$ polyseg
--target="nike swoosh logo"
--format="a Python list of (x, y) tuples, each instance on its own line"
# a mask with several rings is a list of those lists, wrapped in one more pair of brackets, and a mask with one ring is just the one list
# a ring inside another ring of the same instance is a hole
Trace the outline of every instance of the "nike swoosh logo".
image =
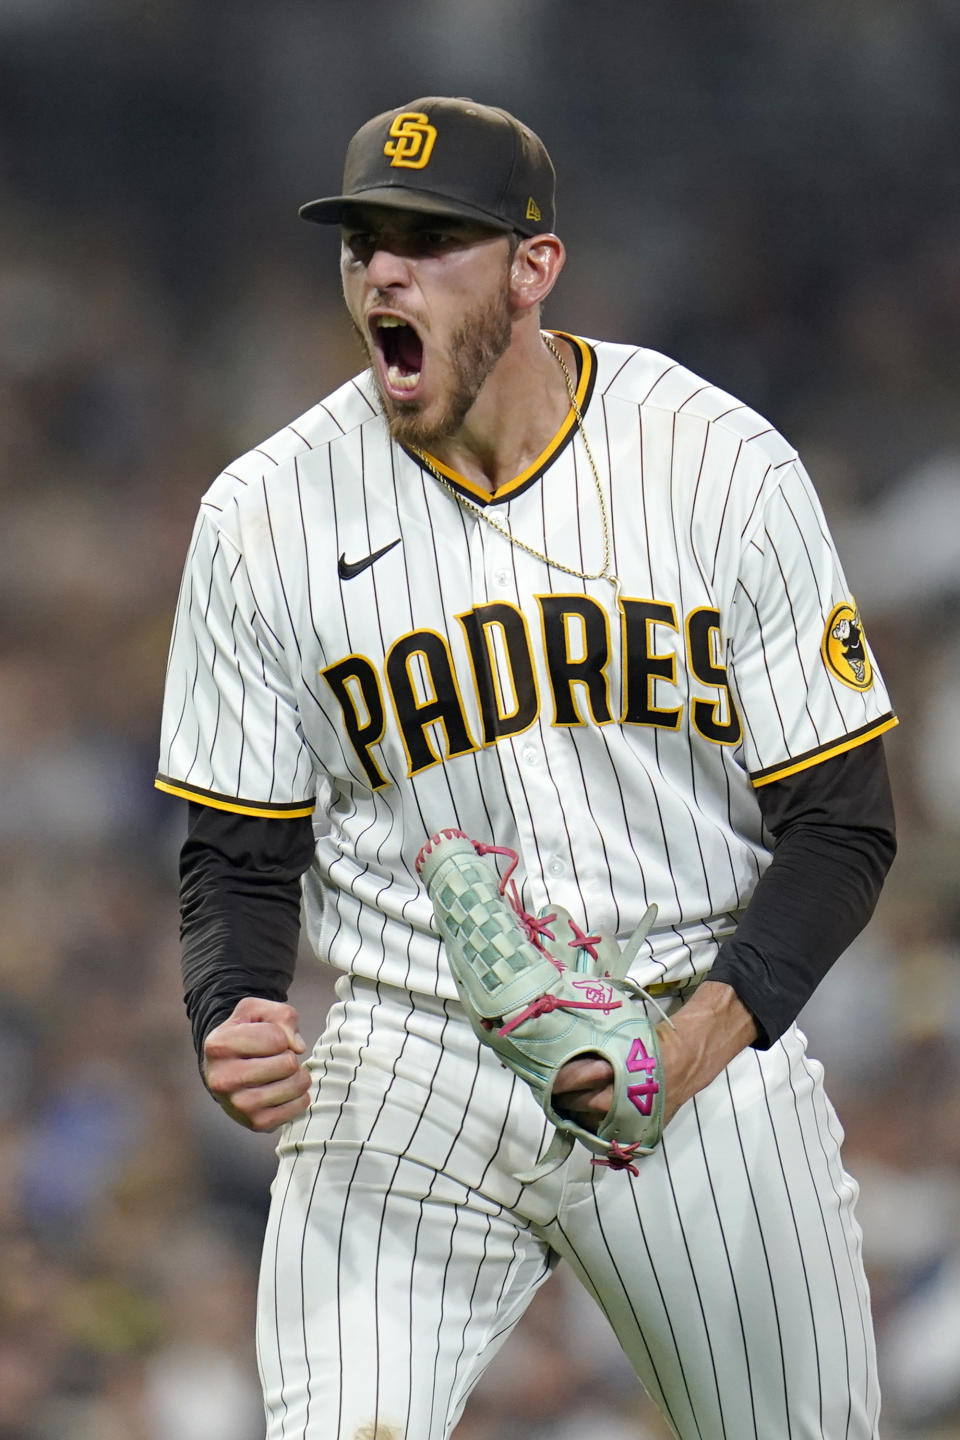
[(343, 580), (348, 580), (357, 576), (400, 543), (401, 537), (396, 539), (376, 551), (357, 561), (351, 562), (346, 560), (345, 553), (341, 553), (338, 562), (338, 575)]

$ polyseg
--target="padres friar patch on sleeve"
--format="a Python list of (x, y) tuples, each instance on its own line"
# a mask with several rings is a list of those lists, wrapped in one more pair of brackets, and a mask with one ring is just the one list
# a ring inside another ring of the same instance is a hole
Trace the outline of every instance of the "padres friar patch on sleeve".
[(866, 649), (862, 624), (855, 600), (836, 605), (827, 620), (821, 647), (823, 659), (829, 671), (845, 684), (857, 690), (864, 691), (870, 688), (873, 683), (873, 671), (871, 661)]

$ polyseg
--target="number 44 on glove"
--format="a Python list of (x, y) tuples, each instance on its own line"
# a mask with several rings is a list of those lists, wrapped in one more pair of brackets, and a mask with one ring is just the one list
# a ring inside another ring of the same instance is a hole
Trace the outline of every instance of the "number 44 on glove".
[[(651, 906), (622, 951), (613, 939), (583, 933), (564, 909), (554, 905), (535, 918), (524, 911), (511, 875), (518, 858), (515, 852), (473, 841), (457, 829), (445, 829), (427, 841), (415, 862), (430, 897), (460, 999), (477, 1037), (528, 1085), (557, 1132), (539, 1165), (517, 1177), (526, 1184), (552, 1172), (567, 1158), (576, 1139), (596, 1154), (593, 1163), (638, 1173), (634, 1159), (651, 1152), (660, 1140), (665, 1096), (657, 1033), (645, 1006), (650, 997), (626, 974), (655, 918), (656, 906)], [(601, 1056), (613, 1070), (613, 1102), (595, 1134), (554, 1108), (551, 1096), (556, 1076), (565, 1063), (582, 1056)], [(502, 881), (490, 855), (507, 854), (513, 860)]]

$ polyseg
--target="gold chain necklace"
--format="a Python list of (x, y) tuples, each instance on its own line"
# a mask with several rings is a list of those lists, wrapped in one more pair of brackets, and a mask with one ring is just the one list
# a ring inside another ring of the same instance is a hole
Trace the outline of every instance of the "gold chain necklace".
[(463, 496), (439, 471), (426, 453), (414, 446), (409, 447), (436, 480), (453, 496), (462, 507), (478, 516), (490, 527), (508, 539), (510, 543), (551, 567), (583, 580), (607, 580), (614, 588), (619, 603), (622, 587), (620, 577), (610, 569), (611, 549), (610, 529), (606, 503), (597, 468), (588, 439), (571, 375), (560, 351), (548, 336), (544, 334), (543, 339), (547, 348), (556, 359), (563, 374), (577, 425), (592, 472), (599, 502), (603, 531), (603, 564), (597, 572), (587, 572), (562, 563), (514, 536), (509, 528), (495, 519), (484, 509)]

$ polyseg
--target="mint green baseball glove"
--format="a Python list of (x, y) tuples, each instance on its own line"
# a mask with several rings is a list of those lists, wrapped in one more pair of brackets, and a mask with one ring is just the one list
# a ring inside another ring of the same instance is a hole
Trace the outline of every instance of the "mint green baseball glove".
[[(568, 1157), (576, 1139), (596, 1154), (593, 1162), (638, 1174), (635, 1159), (654, 1150), (662, 1133), (664, 1087), (656, 1029), (647, 1012), (648, 997), (626, 974), (656, 916), (652, 905), (622, 951), (614, 939), (584, 933), (561, 907), (552, 906), (535, 918), (525, 913), (510, 875), (517, 861), (516, 853), (475, 842), (455, 828), (433, 835), (417, 857), (416, 866), (429, 894), (462, 1005), (478, 1038), (527, 1083), (557, 1132), (541, 1163), (517, 1177), (527, 1183), (551, 1172)], [(586, 1055), (603, 1057), (613, 1069), (613, 1101), (596, 1134), (554, 1108), (551, 1096), (556, 1075), (567, 1061)], [(490, 854), (512, 855), (514, 861), (502, 882)]]

